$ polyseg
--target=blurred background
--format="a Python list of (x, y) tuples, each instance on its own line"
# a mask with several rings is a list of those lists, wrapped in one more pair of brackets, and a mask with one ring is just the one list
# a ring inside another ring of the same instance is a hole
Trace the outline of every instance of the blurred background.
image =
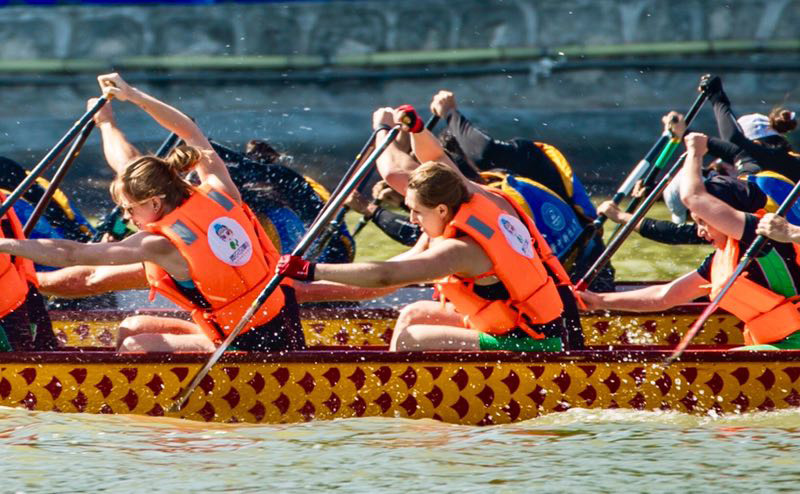
[[(720, 74), (737, 113), (766, 112), (779, 103), (795, 109), (800, 98), (800, 0), (671, 1), (643, 0), (547, 0), (267, 1), (147, 1), (0, 1), (0, 84), (3, 96), (0, 118), (0, 154), (32, 166), (85, 110), (85, 99), (98, 94), (95, 75), (118, 70), (127, 80), (192, 115), (209, 136), (239, 149), (249, 138), (265, 138), (294, 157), (298, 167), (332, 186), (370, 133), (371, 112), (377, 107), (413, 103), (425, 117), (432, 94), (443, 87), (454, 91), (464, 113), (496, 138), (527, 137), (552, 143), (564, 152), (578, 174), (596, 195), (610, 192), (661, 133), (659, 116), (671, 109), (686, 111), (695, 97), (699, 75), (709, 72)], [(85, 207), (109, 204), (105, 187), (112, 175), (100, 160), (99, 138), (93, 135), (63, 188), (68, 192), (79, 190)], [(121, 127), (140, 148), (153, 151), (166, 133), (130, 104), (113, 104)], [(716, 133), (710, 109), (703, 110), (695, 127)]]

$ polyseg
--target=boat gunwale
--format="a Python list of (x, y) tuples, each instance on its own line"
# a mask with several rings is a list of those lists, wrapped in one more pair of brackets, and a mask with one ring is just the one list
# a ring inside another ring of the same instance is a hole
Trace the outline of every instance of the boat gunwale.
[[(605, 347), (565, 352), (522, 352), (492, 351), (461, 352), (457, 351), (417, 352), (391, 352), (382, 346), (356, 348), (336, 347), (279, 353), (257, 352), (226, 352), (218, 364), (349, 364), (389, 363), (402, 364), (450, 363), (521, 364), (534, 364), (557, 363), (567, 364), (598, 363), (643, 363), (652, 364), (663, 363), (672, 352), (672, 348), (656, 347), (609, 349)], [(164, 353), (130, 354), (104, 350), (71, 350), (47, 352), (12, 352), (0, 354), (0, 364), (28, 363), (35, 364), (103, 364), (118, 365), (141, 364), (201, 364), (207, 361), (209, 353)], [(730, 346), (693, 349), (688, 349), (675, 364), (694, 363), (800, 362), (800, 350), (756, 351), (733, 351)]]

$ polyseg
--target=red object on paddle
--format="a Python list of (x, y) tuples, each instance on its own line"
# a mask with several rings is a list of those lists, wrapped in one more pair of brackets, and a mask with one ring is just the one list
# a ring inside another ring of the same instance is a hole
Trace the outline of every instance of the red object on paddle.
[(425, 127), (423, 121), (418, 114), (413, 106), (408, 104), (404, 104), (396, 108), (404, 113), (401, 120), (404, 125), (408, 126), (411, 133), (420, 133)]
[(316, 263), (305, 260), (300, 256), (295, 256), (290, 254), (286, 254), (281, 256), (277, 264), (277, 273), (283, 276), (291, 278), (300, 281), (313, 281)]

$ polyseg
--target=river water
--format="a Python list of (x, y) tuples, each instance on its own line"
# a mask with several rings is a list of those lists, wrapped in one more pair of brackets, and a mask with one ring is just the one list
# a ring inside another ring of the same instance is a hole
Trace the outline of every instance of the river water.
[(2, 492), (151, 492), (374, 492), (378, 491), (491, 492), (796, 492), (800, 465), (800, 411), (766, 412), (727, 417), (697, 417), (674, 413), (613, 410), (600, 411), (575, 409), (516, 424), (481, 428), (449, 425), (429, 420), (369, 418), (287, 425), (222, 425), (149, 417), (91, 415), (0, 409), (0, 463), (3, 473)]

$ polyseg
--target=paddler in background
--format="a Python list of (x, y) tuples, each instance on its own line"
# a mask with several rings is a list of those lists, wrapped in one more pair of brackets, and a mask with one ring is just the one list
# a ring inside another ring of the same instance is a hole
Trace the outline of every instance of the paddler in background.
[[(589, 309), (612, 309), (628, 311), (653, 311), (664, 310), (706, 295), (716, 296), (735, 268), (741, 256), (758, 234), (759, 217), (766, 198), (741, 193), (742, 181), (732, 180), (728, 188), (707, 189), (703, 182), (701, 170), (703, 157), (707, 150), (708, 137), (698, 133), (689, 133), (684, 139), (688, 153), (683, 168), (683, 176), (680, 186), (681, 198), (698, 226), (698, 232), (714, 246), (715, 250), (696, 271), (691, 272), (668, 284), (615, 293), (577, 292)], [(800, 314), (793, 302), (800, 286), (800, 267), (797, 262), (799, 248), (789, 244), (769, 241), (744, 275), (740, 276), (719, 305), (745, 322), (745, 349), (762, 350), (791, 349), (800, 348)]]
[[(116, 73), (97, 77), (101, 88), (106, 96), (136, 104), (167, 130), (174, 132), (188, 145), (175, 150), (165, 159), (142, 155), (121, 169), (111, 187), (112, 196), (121, 207), (125, 216), (139, 226), (139, 232), (119, 242), (87, 244), (64, 240), (22, 240), (0, 239), (0, 252), (29, 258), (39, 263), (58, 266), (89, 265), (126, 265), (132, 269), (130, 284), (146, 285), (191, 312), (193, 321), (151, 316), (132, 316), (123, 321), (119, 329), (118, 348), (122, 351), (211, 351), (235, 325), (272, 275), (279, 255), (249, 208), (245, 205), (223, 162), (194, 122), (176, 109), (130, 86)], [(245, 330), (233, 343), (233, 348), (244, 350), (273, 351), (301, 349), (305, 346), (292, 287), (286, 282), (270, 297)], [(201, 184), (195, 187), (181, 177), (192, 168), (197, 172)]]
[(568, 277), (529, 217), (503, 193), (468, 181), (448, 157), (434, 136), (426, 131), (414, 109), (405, 105), (394, 112), (391, 108), (378, 109), (373, 116), (373, 127), (379, 129), (378, 140), (392, 126), (410, 119), (411, 144), (416, 160), (392, 144), (377, 161), (381, 175), (394, 189), (404, 195), (413, 222), (421, 227), (424, 233), (410, 251), (391, 261), (345, 264), (316, 264), (291, 255), (282, 257), (278, 272), (295, 279), (305, 281), (321, 280), (363, 287), (389, 287), (436, 280), (441, 301), (417, 301), (403, 308), (397, 320), (390, 348), (397, 351), (458, 350), (561, 351), (566, 333), (563, 320), (564, 307), (558, 287), (569, 287)]

